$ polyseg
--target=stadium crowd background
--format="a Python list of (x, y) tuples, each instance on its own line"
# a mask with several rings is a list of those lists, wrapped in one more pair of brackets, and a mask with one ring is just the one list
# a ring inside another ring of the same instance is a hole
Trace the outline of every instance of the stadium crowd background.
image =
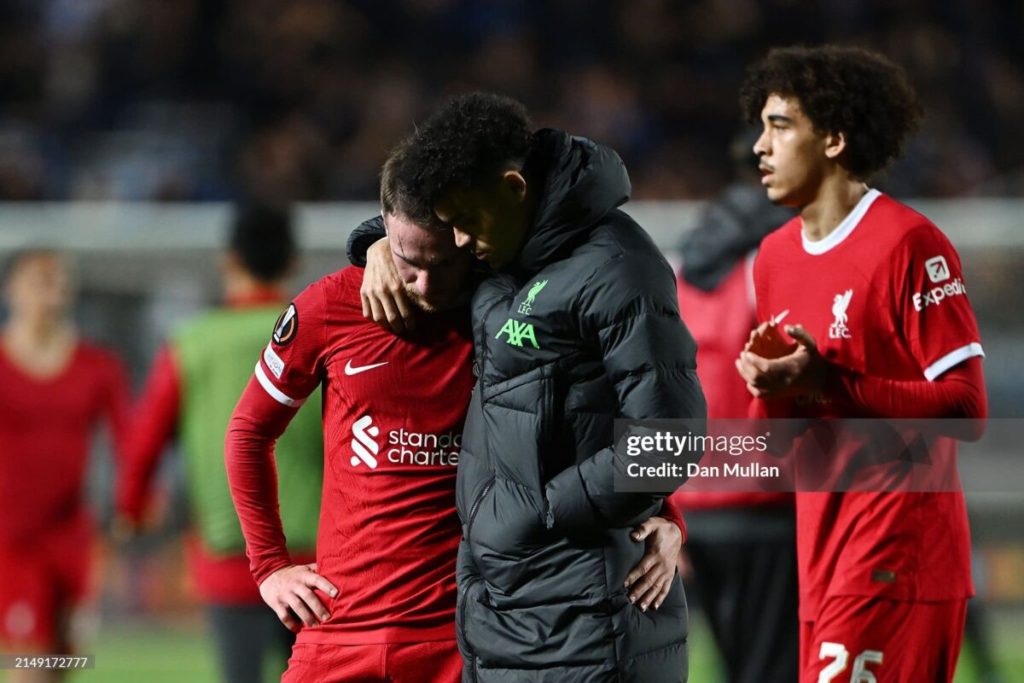
[(1024, 138), (1017, 133), (1024, 111), (1024, 6), (1011, 0), (867, 0), (812, 3), (783, 0), (638, 0), (398, 0), (5, 0), (0, 15), (0, 199), (207, 200), (269, 195), (284, 200), (373, 199), (377, 169), (391, 143), (445, 94), (471, 87), (504, 91), (526, 102), (538, 123), (582, 131), (617, 148), (630, 169), (637, 199), (707, 198), (728, 181), (728, 164), (722, 152), (736, 128), (736, 89), (746, 65), (771, 45), (849, 41), (879, 49), (908, 69), (929, 111), (925, 128), (887, 186), (902, 196), (1021, 195), (1024, 191)]
[[(538, 124), (556, 126), (609, 143), (624, 157), (640, 200), (705, 200), (730, 182), (729, 143), (738, 129), (737, 89), (745, 67), (772, 45), (842, 41), (878, 48), (907, 68), (926, 105), (925, 128), (880, 186), (898, 197), (950, 199), (1024, 197), (1024, 40), (1024, 4), (1010, 0), (832, 0), (816, 3), (787, 0), (489, 0), (173, 0), (1, 0), (0, 5), (0, 260), (5, 234), (22, 229), (7, 210), (53, 202), (193, 202), (203, 206), (249, 199), (278, 202), (375, 201), (378, 169), (389, 147), (446, 94), (476, 88), (498, 89), (524, 100)], [(182, 570), (180, 466), (172, 462), (163, 470), (158, 530), (122, 548), (105, 543), (97, 647), (104, 669), (72, 680), (202, 680), (212, 669), (196, 624), (193, 593)], [(178, 253), (134, 252), (129, 260), (115, 249), (77, 250), (81, 290), (78, 318), (85, 333), (116, 348), (128, 359), (137, 386), (157, 345), (175, 322), (216, 299), (214, 238)], [(993, 416), (1020, 417), (1024, 403), (1024, 321), (1010, 294), (1024, 290), (1024, 240), (961, 250), (987, 353), (986, 367)], [(1000, 607), (998, 640), (1024, 672), (1024, 507), (1003, 499), (981, 502), (973, 530), (979, 542), (979, 591)], [(332, 249), (307, 254), (295, 288), (342, 264), (344, 236), (355, 224), (339, 225)], [(100, 511), (109, 514), (110, 461), (97, 457), (92, 492)], [(703, 648), (695, 643), (696, 671), (706, 664), (711, 643), (705, 635)]]

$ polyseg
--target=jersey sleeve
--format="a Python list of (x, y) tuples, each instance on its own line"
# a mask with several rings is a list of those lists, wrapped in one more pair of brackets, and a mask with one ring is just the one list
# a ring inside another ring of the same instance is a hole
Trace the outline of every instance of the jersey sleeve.
[(173, 437), (178, 425), (180, 402), (180, 382), (177, 362), (170, 347), (165, 345), (158, 351), (141, 397), (138, 401), (133, 413), (132, 426), (118, 471), (116, 487), (116, 507), (119, 513), (138, 523), (143, 516), (153, 477), (165, 446)]
[(327, 301), (322, 283), (315, 283), (306, 289), (284, 310), (275, 323), (269, 342), (261, 354), (255, 369), (255, 377), (264, 391), (279, 403), (289, 407), (299, 407), (321, 382), (323, 376), (326, 350), (326, 335)]
[(346, 247), (347, 255), (351, 264), (365, 269), (368, 249), (376, 242), (387, 236), (382, 216), (379, 215), (365, 221), (351, 232)]
[(108, 427), (117, 462), (122, 462), (129, 433), (129, 417), (131, 393), (127, 370), (121, 359), (112, 353), (104, 352), (102, 357), (104, 382), (100, 409)]
[(925, 378), (931, 381), (969, 358), (984, 355), (977, 323), (968, 298), (959, 257), (949, 240), (934, 226), (926, 225), (913, 230), (902, 240), (893, 259), (892, 286), (895, 307), (904, 337)]

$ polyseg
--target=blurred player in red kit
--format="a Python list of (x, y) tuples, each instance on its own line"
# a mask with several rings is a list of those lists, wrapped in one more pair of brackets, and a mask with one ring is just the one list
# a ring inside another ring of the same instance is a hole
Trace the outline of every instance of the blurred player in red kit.
[[(79, 338), (69, 313), (73, 299), (72, 275), (66, 259), (56, 251), (29, 250), (11, 258), (4, 279), (4, 293), (9, 313), (0, 344), (0, 644), (5, 652), (30, 653), (67, 653), (72, 647), (70, 625), (73, 612), (86, 596), (89, 583), (94, 526), (87, 505), (84, 484), (88, 469), (90, 442), (95, 430), (105, 422), (118, 447), (123, 440), (129, 391), (123, 366), (113, 354)], [(12, 682), (59, 680), (59, 672), (14, 670), (8, 679)]]
[[(966, 294), (960, 261), (948, 239), (925, 217), (865, 184), (900, 152), (905, 138), (918, 126), (922, 108), (902, 71), (882, 56), (856, 48), (829, 47), (775, 49), (751, 70), (741, 92), (741, 104), (749, 121), (762, 121), (764, 131), (754, 146), (769, 199), (799, 210), (800, 215), (764, 239), (754, 269), (760, 324), (736, 364), (763, 414), (784, 417), (839, 418), (971, 418), (969, 438), (979, 437), (987, 411), (978, 327)], [(967, 600), (972, 594), (967, 516), (955, 469), (955, 443), (940, 438), (929, 453), (955, 486), (942, 492), (797, 493), (802, 682), (859, 681), (951, 681), (960, 648)], [(842, 442), (826, 455), (846, 463), (863, 454)], [(787, 325), (773, 324), (785, 314)]]
[[(157, 355), (135, 413), (118, 478), (117, 501), (119, 528), (129, 533), (140, 528), (151, 492), (154, 474), (168, 443), (177, 439), (183, 458), (185, 488), (192, 531), (186, 541), (188, 565), (214, 642), (223, 683), (259, 683), (277, 664), (279, 676), (295, 638), (265, 605), (249, 571), (245, 545), (228, 486), (223, 454), (224, 434), (238, 395), (252, 375), (252, 360), (266, 344), (266, 334), (287, 299), (287, 278), (294, 264), (296, 248), (290, 216), (283, 208), (254, 204), (237, 209), (220, 263), (225, 303), (202, 314), (177, 329)], [(282, 477), (278, 491), (284, 528), (297, 561), (313, 562), (320, 497), (314, 493), (322, 481), (322, 441), (319, 412), (312, 406), (300, 412), (277, 446)]]
[[(382, 179), (382, 216), (373, 222), (387, 229), (391, 255), (418, 314), (415, 328), (400, 337), (364, 318), (360, 290), (364, 270), (350, 266), (310, 285), (283, 313), (232, 418), (225, 445), (229, 480), (242, 524), (254, 576), (264, 598), (284, 622), (299, 633), (284, 681), (333, 681), (454, 682), (461, 679), (462, 661), (455, 639), (455, 563), (461, 532), (453, 495), (463, 424), (473, 381), (471, 336), (467, 309), (472, 255), (456, 248), (452, 232), (422, 228), (396, 213), (389, 169), (386, 165)], [(287, 553), (276, 508), (272, 443), (315, 387), (323, 386), (325, 472), (316, 565), (296, 565)]]

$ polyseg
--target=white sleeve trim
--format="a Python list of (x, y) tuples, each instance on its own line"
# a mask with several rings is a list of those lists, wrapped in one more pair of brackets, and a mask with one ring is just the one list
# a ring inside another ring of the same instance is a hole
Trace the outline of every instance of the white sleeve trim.
[(981, 343), (971, 343), (947, 354), (935, 362), (924, 370), (924, 376), (929, 381), (933, 381), (948, 370), (968, 359), (977, 356), (985, 356)]
[(270, 396), (283, 405), (290, 407), (296, 407), (300, 406), (304, 403), (305, 399), (293, 399), (278, 389), (267, 376), (260, 363), (257, 363), (255, 370), (255, 375), (259, 383)]

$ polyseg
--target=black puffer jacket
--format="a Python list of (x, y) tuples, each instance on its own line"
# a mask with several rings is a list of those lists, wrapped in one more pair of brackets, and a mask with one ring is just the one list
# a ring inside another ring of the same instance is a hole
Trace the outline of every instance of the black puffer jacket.
[(678, 578), (660, 610), (644, 612), (629, 603), (623, 581), (645, 550), (627, 536), (632, 525), (659, 510), (661, 495), (615, 493), (611, 449), (614, 418), (704, 417), (704, 401), (695, 370), (695, 344), (680, 319), (672, 270), (646, 233), (617, 207), (628, 199), (630, 188), (625, 168), (614, 151), (558, 131), (539, 131), (526, 170), (533, 187), (542, 188), (535, 224), (512, 270), (486, 279), (476, 290), (472, 306), (478, 377), (464, 430), (456, 498), (464, 533), (458, 565), (459, 593), (457, 630), (466, 665), (464, 681), (492, 681), (631, 681), (650, 683), (686, 681), (686, 603)]

